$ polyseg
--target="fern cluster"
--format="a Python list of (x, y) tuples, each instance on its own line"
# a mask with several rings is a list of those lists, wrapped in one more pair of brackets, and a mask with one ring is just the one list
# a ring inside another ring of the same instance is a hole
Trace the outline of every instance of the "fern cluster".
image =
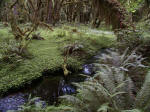
[[(98, 64), (99, 68), (98, 72), (93, 76), (95, 77), (89, 77), (87, 81), (81, 83), (75, 84), (78, 88), (78, 94), (73, 96), (68, 95), (60, 97), (65, 99), (71, 107), (73, 112), (149, 112), (150, 106), (149, 98), (150, 96), (150, 86), (149, 88), (150, 82), (150, 71), (147, 75), (145, 81), (141, 90), (136, 94), (134, 90), (135, 88), (134, 82), (132, 80), (126, 73), (126, 70), (128, 70), (128, 66), (125, 65), (137, 65), (132, 67), (145, 67), (141, 63), (143, 59), (142, 57), (137, 56), (137, 59), (134, 54), (136, 53), (134, 52), (130, 54), (132, 55), (125, 55), (126, 53), (117, 56), (121, 57), (117, 60), (119, 64), (113, 63), (102, 64)], [(115, 58), (109, 57), (106, 56), (107, 60), (109, 60), (109, 62), (113, 62), (114, 59), (115, 61)], [(133, 59), (130, 57), (135, 57), (135, 60), (130, 61), (128, 60)], [(141, 60), (139, 62), (135, 62), (137, 61), (136, 59)], [(124, 70), (120, 68), (125, 67)]]
[(136, 52), (136, 49), (134, 50), (130, 53), (128, 53), (129, 51), (128, 47), (124, 52), (124, 53), (120, 55), (118, 52), (111, 50), (107, 50), (107, 55), (105, 52), (105, 54), (103, 53), (98, 62), (100, 63), (95, 64), (99, 66), (101, 64), (105, 64), (109, 66), (109, 67), (113, 67), (118, 68), (124, 71), (129, 71), (129, 69), (145, 68), (146, 66), (145, 67), (142, 63), (145, 58), (142, 58), (142, 55), (138, 55)]

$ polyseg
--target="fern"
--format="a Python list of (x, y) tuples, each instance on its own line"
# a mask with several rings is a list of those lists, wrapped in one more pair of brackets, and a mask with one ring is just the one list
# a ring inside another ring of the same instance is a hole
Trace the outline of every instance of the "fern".
[[(77, 96), (69, 96), (69, 95), (61, 97), (62, 98), (64, 98), (71, 103), (75, 111), (76, 112), (95, 112), (98, 110), (100, 110), (99, 107), (106, 104), (107, 103), (112, 106), (110, 110), (113, 110), (110, 112), (116, 111), (116, 112), (123, 108), (125, 109), (125, 108), (128, 104), (128, 102), (125, 102), (130, 100), (124, 100), (132, 97), (127, 94), (127, 92), (128, 92), (126, 88), (128, 88), (129, 78), (124, 77), (124, 76), (123, 72), (118, 69), (110, 68), (109, 67), (105, 65), (105, 67), (101, 67), (101, 71), (97, 73), (94, 77), (89, 78), (89, 80), (79, 84), (75, 84), (78, 88), (78, 92)], [(119, 81), (117, 77), (121, 77)]]
[(150, 100), (149, 102), (150, 98), (150, 72), (148, 72), (147, 77), (146, 75), (145, 81), (142, 88), (141, 89), (136, 98), (136, 100), (135, 107), (139, 108), (143, 108), (145, 112), (149, 112), (150, 108)]
[[(119, 55), (119, 54), (114, 52), (109, 55), (102, 56), (101, 63), (103, 60), (103, 64), (95, 64), (98, 68), (98, 70), (94, 77), (90, 77), (87, 81), (77, 84), (74, 84), (77, 86), (78, 90), (78, 94), (75, 96), (71, 96), (69, 95), (61, 97), (66, 99), (66, 101), (68, 101), (72, 108), (73, 112), (149, 112), (150, 104), (149, 100), (150, 94), (149, 87), (150, 89), (150, 80), (149, 82), (150, 77), (150, 73), (149, 72), (147, 76), (144, 84), (143, 87), (136, 97), (133, 93), (135, 87), (134, 83), (131, 78), (127, 75), (125, 75), (126, 73), (127, 72), (120, 68), (120, 66), (128, 70), (128, 67), (136, 67), (134, 68), (140, 67), (144, 67), (146, 66), (142, 65), (142, 61), (145, 59), (140, 56), (136, 55), (135, 51), (133, 51), (129, 56), (127, 53), (128, 50), (126, 50), (123, 55)], [(120, 58), (114, 58), (114, 56), (115, 56)], [(118, 62), (117, 64), (114, 62)]]
[(102, 54), (102, 56), (99, 61), (99, 63), (101, 63), (111, 66), (109, 67), (114, 67), (122, 69), (120, 70), (128, 71), (129, 68), (137, 68), (135, 69), (139, 68), (143, 68), (147, 67), (142, 64), (142, 63), (145, 58), (142, 58), (142, 55), (138, 55), (136, 52), (136, 49), (134, 50), (129, 54), (128, 53), (129, 49), (128, 51), (128, 47), (121, 56), (118, 52), (116, 52), (111, 50), (107, 50), (108, 53), (106, 54)]

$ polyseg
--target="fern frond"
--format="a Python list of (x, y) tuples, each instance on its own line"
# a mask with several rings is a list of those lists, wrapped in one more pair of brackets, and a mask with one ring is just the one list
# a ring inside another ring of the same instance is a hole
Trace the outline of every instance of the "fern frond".
[(124, 110), (120, 112), (143, 112), (143, 111), (138, 109), (134, 109), (132, 110)]
[(147, 77), (146, 75), (145, 81), (142, 88), (141, 89), (136, 98), (136, 100), (135, 107), (140, 108), (144, 108), (145, 112), (149, 112), (150, 108), (150, 101), (149, 103), (150, 97), (150, 72), (148, 72)]

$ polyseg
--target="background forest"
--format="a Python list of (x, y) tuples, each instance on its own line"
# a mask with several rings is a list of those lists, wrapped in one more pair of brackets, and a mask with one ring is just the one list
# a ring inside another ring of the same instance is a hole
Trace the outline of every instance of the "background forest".
[(150, 0), (0, 0), (0, 112), (150, 112), (150, 72), (149, 68), (150, 52)]

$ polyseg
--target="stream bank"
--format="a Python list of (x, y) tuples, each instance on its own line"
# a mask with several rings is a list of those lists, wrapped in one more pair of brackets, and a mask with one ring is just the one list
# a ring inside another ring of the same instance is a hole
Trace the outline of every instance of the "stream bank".
[[(59, 27), (54, 28), (53, 32), (45, 29), (39, 28), (35, 34), (39, 34), (40, 32), (40, 36), (44, 38), (44, 40), (32, 40), (30, 44), (28, 46), (28, 50), (30, 54), (31, 52), (31, 58), (24, 58), (18, 61), (17, 62), (18, 58), (11, 58), (11, 56), (2, 54), (6, 49), (4, 48), (13, 48), (9, 50), (18, 49), (16, 46), (19, 43), (16, 43), (12, 34), (9, 27), (5, 28), (2, 28), (2, 30), (0, 30), (1, 39), (0, 41), (0, 45), (5, 45), (4, 47), (0, 48), (0, 96), (4, 94), (10, 90), (11, 89), (17, 89), (24, 86), (24, 85), (29, 84), (34, 80), (43, 77), (41, 73), (46, 69), (51, 71), (49, 72), (54, 72), (62, 68), (62, 66), (64, 62), (64, 48), (70, 48), (77, 51), (81, 51), (81, 56), (77, 55), (77, 52), (73, 53), (75, 54), (71, 56), (67, 59), (67, 64), (69, 68), (73, 68), (75, 71), (80, 70), (87, 59), (95, 54), (99, 49), (104, 48), (109, 48), (114, 45), (115, 45), (116, 41), (115, 35), (111, 32), (101, 31), (94, 29), (93, 31), (92, 29), (88, 27), (83, 27), (81, 28), (78, 26), (79, 27), (67, 26), (64, 25)], [(5, 61), (3, 61), (3, 57), (8, 57), (12, 59), (13, 63), (10, 64), (9, 60)], [(73, 29), (77, 29), (77, 32), (73, 32)], [(15, 59), (16, 61), (13, 61)]]
[(84, 64), (81, 72), (79, 73), (73, 74), (68, 76), (67, 79), (62, 76), (62, 73), (59, 75), (54, 76), (53, 74), (48, 74), (48, 75), (43, 77), (39, 83), (35, 84), (33, 85), (35, 86), (29, 86), (29, 87), (22, 90), (9, 95), (4, 97), (0, 99), (0, 111), (5, 112), (8, 110), (17, 110), (21, 109), (20, 106), (27, 102), (30, 95), (32, 95), (32, 97), (38, 97), (40, 98), (39, 101), (44, 101), (44, 102), (49, 104), (50, 105), (56, 105), (59, 103), (58, 98), (60, 96), (67, 94), (75, 94), (76, 92), (76, 87), (71, 83), (76, 82), (74, 83), (82, 82), (87, 79), (86, 78), (86, 77), (79, 75), (82, 74), (92, 76), (94, 73), (94, 64), (100, 58), (103, 53), (107, 53), (107, 50), (109, 49), (103, 49), (94, 56), (94, 57), (88, 60), (86, 64)]

